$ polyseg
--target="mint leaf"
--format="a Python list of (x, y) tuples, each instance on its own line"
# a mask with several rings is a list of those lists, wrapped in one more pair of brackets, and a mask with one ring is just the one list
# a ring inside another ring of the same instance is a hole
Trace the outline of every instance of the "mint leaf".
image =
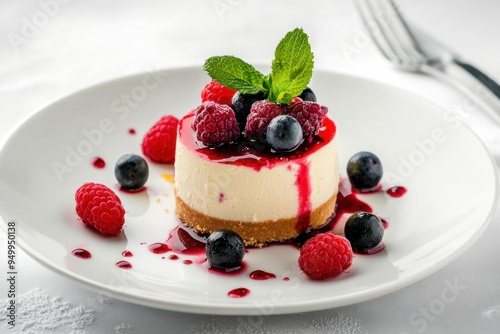
[(207, 59), (203, 67), (212, 79), (231, 89), (236, 89), (245, 94), (256, 94), (263, 91), (267, 96), (268, 89), (264, 87), (265, 76), (257, 70), (251, 65), (236, 57), (232, 56), (216, 56)]
[(268, 99), (274, 102), (285, 104), (290, 103), (293, 98), (301, 94), (303, 90), (307, 87), (312, 76), (312, 72), (314, 64), (313, 60), (314, 56), (308, 41), (308, 37), (301, 28), (297, 28), (285, 35), (276, 48), (275, 53), (275, 57), (272, 63), (271, 80), (271, 85)]

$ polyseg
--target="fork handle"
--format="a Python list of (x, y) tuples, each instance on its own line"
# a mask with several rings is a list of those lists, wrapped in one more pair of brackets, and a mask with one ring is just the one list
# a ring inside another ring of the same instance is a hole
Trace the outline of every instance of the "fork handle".
[(459, 60), (455, 59), (453, 62), (462, 68), (470, 74), (480, 82), (487, 88), (500, 100), (500, 85), (496, 83), (496, 82), (483, 72), (471, 64), (465, 63)]
[(500, 85), (479, 69), (472, 65), (461, 61), (456, 58), (446, 63), (442, 63), (438, 66), (429, 66), (424, 71), (434, 75), (450, 83), (459, 89), (469, 97), (477, 104), (485, 110), (488, 111), (493, 118), (500, 123)]

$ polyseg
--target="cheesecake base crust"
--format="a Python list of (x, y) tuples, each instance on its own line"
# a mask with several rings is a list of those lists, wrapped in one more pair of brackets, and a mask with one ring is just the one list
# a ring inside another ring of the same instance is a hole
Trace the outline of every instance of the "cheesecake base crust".
[[(232, 220), (225, 220), (205, 215), (191, 208), (180, 198), (176, 194), (176, 214), (183, 224), (194, 229), (199, 232), (204, 233), (209, 233), (222, 228), (233, 230), (241, 236), (246, 246), (253, 247), (262, 247), (273, 242), (283, 242), (291, 240), (299, 235), (296, 229), (298, 220), (296, 216), (277, 220), (271, 220), (260, 222), (248, 222)], [(327, 201), (311, 212), (310, 227), (314, 229), (322, 226), (332, 214), (334, 212), (337, 195), (337, 191)]]

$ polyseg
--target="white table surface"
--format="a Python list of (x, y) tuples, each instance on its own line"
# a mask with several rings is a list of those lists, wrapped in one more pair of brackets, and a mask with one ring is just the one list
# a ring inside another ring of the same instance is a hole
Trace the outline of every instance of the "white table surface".
[[(253, 63), (270, 63), (276, 42), (288, 31), (299, 25), (308, 33), (314, 47), (316, 67), (369, 78), (395, 85), (428, 99), (449, 110), (463, 106), (467, 99), (452, 88), (430, 77), (400, 72), (390, 67), (367, 39), (351, 2), (339, 0), (306, 1), (222, 0), (197, 1), (123, 0), (117, 1), (19, 0), (0, 3), (0, 142), (4, 142), (11, 131), (30, 115), (51, 102), (88, 86), (114, 78), (141, 72), (186, 65), (200, 65), (207, 57), (220, 54), (222, 49)], [(483, 236), (463, 256), (428, 278), (401, 290), (373, 300), (340, 308), (296, 315), (282, 315), (259, 317), (230, 317), (186, 314), (155, 309), (112, 299), (101, 299), (96, 293), (45, 268), (21, 250), (18, 256), (18, 295), (34, 292), (60, 298), (58, 303), (69, 303), (70, 308), (82, 307), (93, 314), (93, 322), (75, 328), (65, 324), (44, 333), (288, 333), (500, 333), (500, 216), (498, 212)], [(398, 2), (403, 13), (426, 31), (445, 41), (466, 58), (500, 81), (500, 20), (500, 0), (419, 0), (403, 0)], [(500, 163), (500, 127), (481, 111), (465, 114), (463, 119), (483, 140)], [(451, 283), (459, 286), (455, 299), (434, 313), (429, 311)], [(0, 291), (0, 300), (7, 299), (5, 259), (3, 255)], [(0, 232), (0, 254), (6, 253), (6, 234)], [(4, 320), (0, 322), (0, 333), (8, 333)], [(31, 30), (26, 27), (35, 24)]]

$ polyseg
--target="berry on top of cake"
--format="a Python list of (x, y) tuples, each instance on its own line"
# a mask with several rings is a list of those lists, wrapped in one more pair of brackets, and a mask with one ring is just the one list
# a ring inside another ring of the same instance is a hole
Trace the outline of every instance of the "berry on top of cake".
[(205, 60), (204, 69), (213, 80), (202, 89), (202, 103), (186, 114), (179, 122), (175, 163), (176, 178), (175, 184), (176, 212), (183, 223), (201, 232), (209, 233), (221, 229), (230, 229), (239, 234), (247, 246), (263, 246), (269, 243), (287, 241), (308, 230), (323, 226), (333, 213), (337, 196), (339, 179), (338, 154), (335, 123), (327, 116), (328, 108), (319, 104), (313, 91), (308, 87), (313, 71), (313, 56), (307, 35), (302, 29), (298, 28), (287, 33), (276, 48), (270, 74), (264, 75), (251, 65), (234, 56), (215, 56)]

